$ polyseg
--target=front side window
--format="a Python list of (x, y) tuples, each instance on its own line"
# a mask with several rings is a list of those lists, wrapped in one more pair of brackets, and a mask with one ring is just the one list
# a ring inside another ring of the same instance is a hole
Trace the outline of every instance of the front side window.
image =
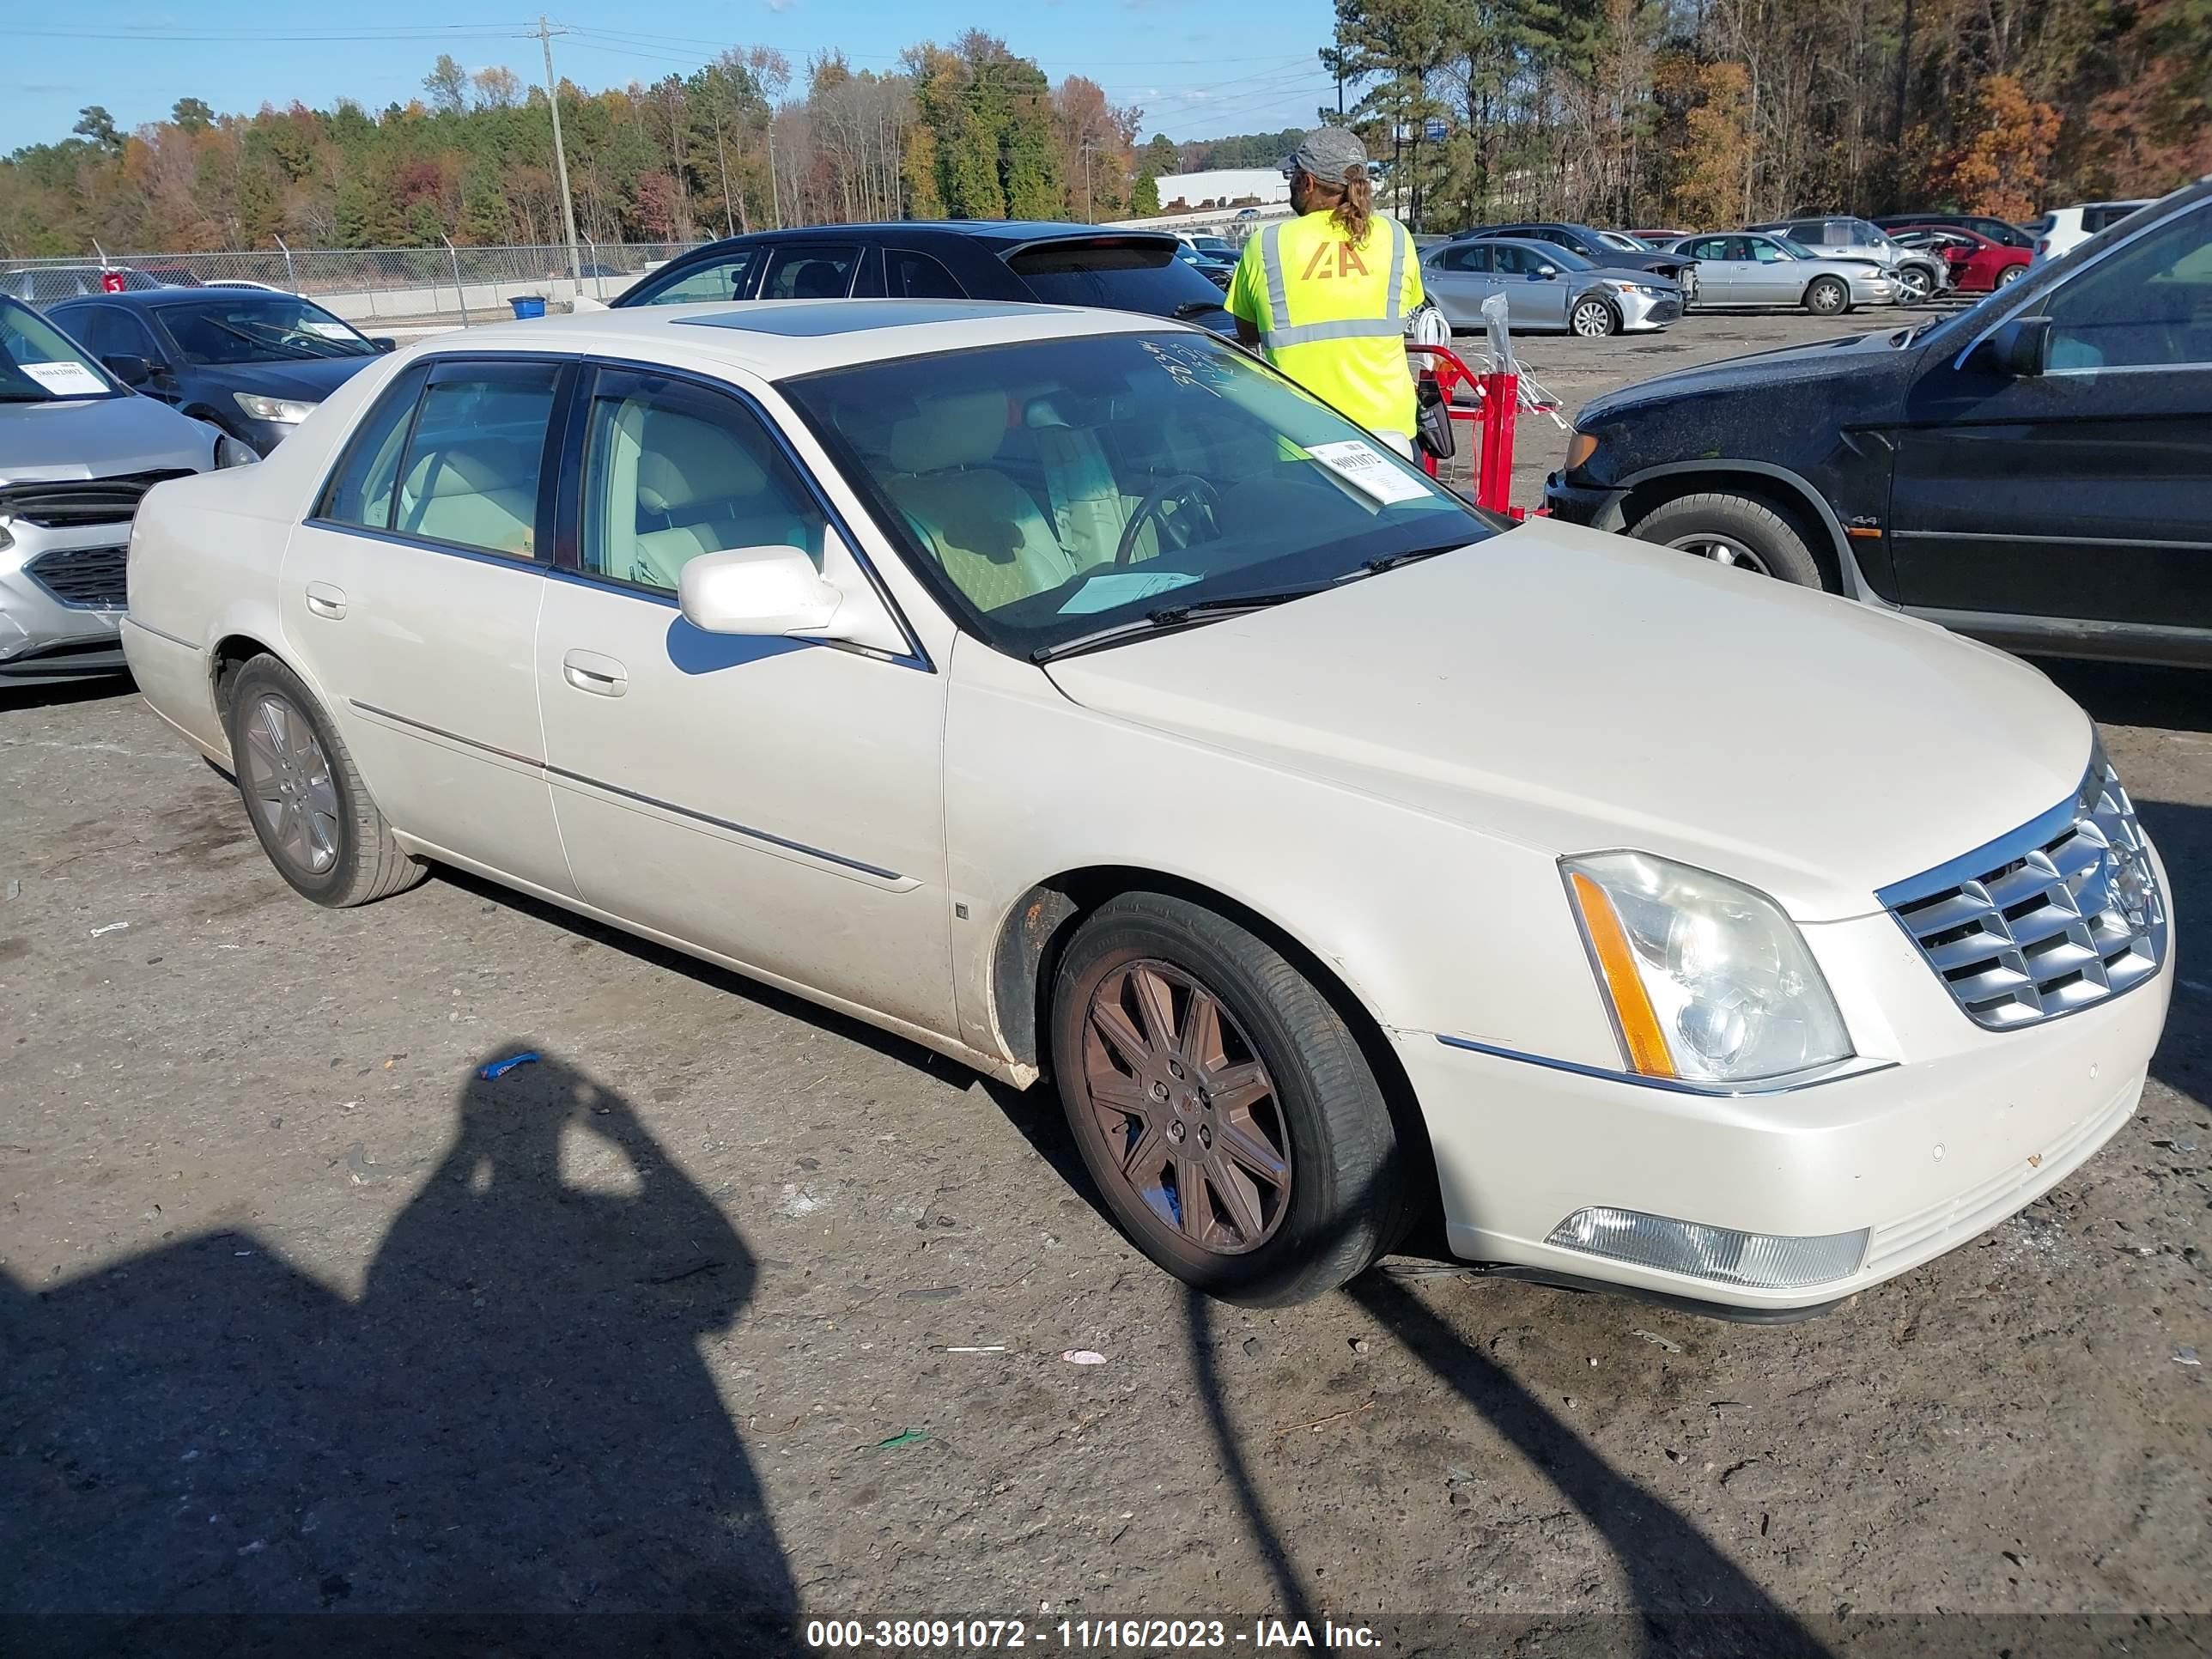
[(2050, 294), (2041, 309), (2053, 321), (2047, 365), (2054, 370), (2212, 365), (2212, 201), (2176, 216), (2083, 270)]
[(246, 292), (155, 307), (155, 312), (183, 362), (207, 366), (361, 357), (376, 355), (375, 348), (356, 331), (320, 307), (295, 296)]
[(1787, 261), (1790, 256), (1782, 246), (1773, 241), (1762, 238), (1748, 239), (1747, 250), (1749, 257), (1762, 264), (1782, 263)]
[(814, 499), (757, 416), (732, 399), (656, 376), (609, 371), (599, 375), (588, 421), (582, 506), (581, 567), (586, 573), (672, 595), (685, 562), (705, 553), (766, 545), (799, 548), (820, 568), (826, 522)]
[(542, 458), (555, 397), (557, 368), (550, 363), (446, 364), (434, 372), (416, 412), (401, 469), (392, 529), (399, 534), (525, 559), (536, 557), (535, 531)]
[(759, 295), (762, 299), (814, 300), (844, 297), (851, 293), (862, 251), (856, 246), (779, 246), (770, 250)]
[(692, 268), (666, 287), (653, 291), (629, 303), (640, 305), (665, 305), (731, 301), (743, 295), (747, 277), (758, 254), (756, 249), (749, 248), (722, 255)]
[(68, 398), (101, 398), (124, 394), (84, 350), (50, 321), (16, 301), (0, 297), (0, 403), (40, 403)]
[(380, 531), (391, 530), (394, 485), (398, 477), (401, 455), (428, 367), (418, 363), (399, 374), (356, 432), (339, 467), (331, 481), (315, 516), (338, 524)]
[(1229, 343), (1190, 331), (1083, 336), (853, 366), (785, 382), (782, 389), (872, 503), (878, 520), (952, 612), (989, 644), (1017, 655), (1047, 652), (1116, 623), (1205, 600), (1314, 591), (1366, 576), (1370, 561), (1460, 548), (1493, 533), (1463, 502), (1297, 386)]

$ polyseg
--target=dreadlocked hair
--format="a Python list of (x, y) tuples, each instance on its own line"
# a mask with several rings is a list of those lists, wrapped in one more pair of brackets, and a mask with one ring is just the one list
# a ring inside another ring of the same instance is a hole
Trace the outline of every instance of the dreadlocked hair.
[(1346, 167), (1340, 197), (1331, 211), (1331, 218), (1354, 246), (1365, 245), (1374, 217), (1371, 185), (1365, 167), (1354, 164)]

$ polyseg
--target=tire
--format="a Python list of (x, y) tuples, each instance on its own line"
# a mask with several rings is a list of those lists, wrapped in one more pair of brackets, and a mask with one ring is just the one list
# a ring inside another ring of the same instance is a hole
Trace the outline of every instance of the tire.
[[(1327, 996), (1274, 948), (1247, 929), (1196, 903), (1158, 892), (1130, 892), (1107, 902), (1079, 926), (1055, 971), (1050, 1019), (1053, 1074), (1078, 1146), (1113, 1215), (1132, 1242), (1164, 1270), (1204, 1292), (1246, 1305), (1280, 1305), (1310, 1299), (1347, 1282), (1400, 1241), (1413, 1218), (1407, 1167), (1387, 1102), (1357, 1038)], [(1238, 1146), (1278, 1155), (1283, 1180), (1272, 1188), (1234, 1153)], [(1152, 1046), (1146, 987), (1165, 988), (1170, 1043)], [(1218, 1041), (1194, 1038), (1191, 1015), (1200, 994), (1213, 1000)], [(1146, 1055), (1134, 1063), (1105, 1033), (1114, 1012)], [(1253, 1061), (1266, 1088), (1255, 1093)], [(1197, 1200), (1183, 1202), (1187, 1178)]]
[(1570, 313), (1569, 331), (1579, 337), (1603, 337), (1617, 333), (1620, 322), (1609, 304), (1601, 299), (1585, 298), (1576, 302)]
[(1662, 504), (1632, 526), (1629, 533), (1643, 540), (1692, 553), (1717, 562), (1813, 589), (1826, 587), (1820, 568), (1798, 530), (1765, 503), (1747, 496), (1723, 492), (1707, 492), (1682, 496)]
[(1995, 286), (2000, 288), (2008, 286), (2022, 278), (2027, 273), (2028, 267), (2023, 264), (2014, 264), (2005, 266), (2000, 270)]
[(1848, 286), (1839, 278), (1830, 275), (1817, 277), (1808, 285), (1803, 298), (1804, 307), (1812, 314), (1826, 317), (1844, 315), (1852, 308)]
[(249, 660), (231, 682), (226, 720), (239, 793), (257, 836), (280, 875), (303, 896), (329, 908), (347, 908), (388, 896), (419, 884), (428, 873), (428, 866), (401, 849), (327, 715), (295, 674), (274, 656), (264, 653)]
[(1901, 265), (1897, 267), (1893, 279), (1899, 287), (1898, 302), (1900, 307), (1926, 304), (1934, 293), (1935, 279), (1923, 268), (1917, 265)]

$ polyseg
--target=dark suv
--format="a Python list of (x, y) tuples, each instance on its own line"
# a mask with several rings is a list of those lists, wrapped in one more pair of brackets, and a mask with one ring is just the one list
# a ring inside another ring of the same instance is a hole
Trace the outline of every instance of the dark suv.
[(2172, 195), (1962, 312), (1911, 327), (1757, 355), (1669, 374), (1597, 399), (1579, 414), (1565, 470), (1547, 480), (1547, 503), (1558, 517), (1630, 533), (1721, 562), (1911, 612), (2018, 650), (2212, 665), (2212, 179)]
[(1694, 301), (1697, 293), (1694, 261), (1674, 252), (1620, 246), (1627, 238), (1613, 234), (1618, 240), (1608, 240), (1606, 234), (1589, 227), (1561, 222), (1522, 222), (1479, 227), (1454, 236), (1454, 241), (1473, 237), (1502, 237), (1544, 241), (1563, 247), (1610, 270), (1650, 270), (1674, 281), (1682, 289), (1685, 303)]
[(834, 298), (975, 299), (1097, 306), (1189, 320), (1233, 338), (1235, 324), (1223, 307), (1223, 290), (1182, 258), (1180, 243), (1170, 234), (1040, 222), (977, 221), (823, 226), (756, 233), (711, 243), (668, 263), (611, 302), (616, 308), (709, 301)]

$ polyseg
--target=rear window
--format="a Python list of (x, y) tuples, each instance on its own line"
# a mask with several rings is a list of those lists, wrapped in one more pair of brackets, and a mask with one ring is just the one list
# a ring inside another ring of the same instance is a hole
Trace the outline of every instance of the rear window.
[(1173, 317), (1182, 306), (1219, 308), (1223, 293), (1202, 275), (1176, 258), (1173, 242), (1123, 242), (1101, 239), (1031, 246), (1006, 255), (1009, 267), (1025, 282), (1036, 298), (1050, 303), (1100, 307)]
[(2093, 234), (2101, 231), (2131, 216), (2147, 204), (2137, 202), (2125, 202), (2098, 205), (2084, 210), (2084, 228)]

